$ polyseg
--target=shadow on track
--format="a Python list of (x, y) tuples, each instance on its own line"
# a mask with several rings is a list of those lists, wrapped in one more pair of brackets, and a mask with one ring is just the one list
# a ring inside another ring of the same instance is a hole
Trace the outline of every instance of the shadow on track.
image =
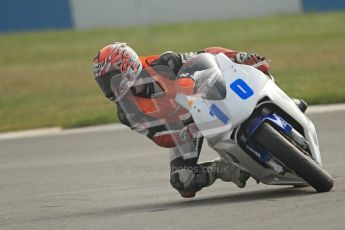
[[(67, 215), (63, 215), (56, 217), (50, 217), (54, 219), (59, 219), (85, 217), (99, 217), (110, 216), (114, 217), (124, 215), (149, 212), (156, 212), (173, 210), (190, 208), (197, 207), (207, 206), (211, 206), (235, 203), (242, 203), (255, 201), (259, 200), (263, 200), (282, 199), (289, 197), (298, 196), (304, 196), (313, 194), (317, 194), (312, 190), (304, 189), (288, 188), (284, 188), (274, 189), (254, 191), (234, 193), (225, 195), (217, 196), (213, 196), (190, 199), (187, 200), (177, 197), (176, 198), (177, 201), (161, 203), (155, 203), (132, 205), (111, 208), (86, 212), (72, 213)], [(44, 218), (45, 220), (48, 218)]]
[(305, 190), (293, 188), (281, 188), (275, 189), (244, 192), (242, 190), (241, 192), (223, 195), (204, 197), (191, 199), (187, 199), (179, 198), (181, 200), (174, 202), (164, 203), (138, 206), (133, 209), (130, 206), (118, 208), (125, 212), (121, 214), (133, 212), (151, 212), (166, 211), (170, 210), (187, 208), (207, 206), (211, 206), (227, 204), (236, 203), (242, 203), (255, 201), (260, 200), (271, 200), (276, 198), (281, 199), (288, 197), (309, 195), (315, 193), (314, 191), (310, 190)]

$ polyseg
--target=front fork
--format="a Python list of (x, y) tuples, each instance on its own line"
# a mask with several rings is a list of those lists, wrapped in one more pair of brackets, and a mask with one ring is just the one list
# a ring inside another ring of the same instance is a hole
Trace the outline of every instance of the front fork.
[(247, 148), (255, 154), (259, 159), (259, 160), (267, 165), (275, 171), (280, 174), (284, 174), (285, 172), (284, 168), (278, 163), (273, 159), (270, 156), (265, 150), (261, 148), (251, 141), (250, 142), (251, 138), (258, 128), (265, 122), (269, 122), (284, 135), (285, 135), (291, 140), (298, 146), (304, 150), (304, 152), (308, 152), (309, 148), (309, 142), (305, 139), (303, 135), (302, 135), (280, 116), (276, 113), (270, 113), (265, 115), (261, 115), (251, 120), (246, 129), (247, 138), (248, 138)]

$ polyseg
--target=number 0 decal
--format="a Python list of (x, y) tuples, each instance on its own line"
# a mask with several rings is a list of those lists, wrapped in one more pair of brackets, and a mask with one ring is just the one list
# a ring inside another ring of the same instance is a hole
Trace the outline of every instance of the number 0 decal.
[(252, 90), (248, 84), (241, 79), (238, 79), (234, 81), (234, 82), (230, 84), (230, 88), (242, 99), (245, 100), (254, 95), (254, 91)]

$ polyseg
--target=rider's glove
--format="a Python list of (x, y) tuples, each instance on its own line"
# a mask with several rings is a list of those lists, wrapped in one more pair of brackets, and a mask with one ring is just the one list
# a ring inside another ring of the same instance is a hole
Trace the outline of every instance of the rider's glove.
[(265, 59), (261, 57), (257, 54), (256, 53), (248, 54), (244, 52), (238, 52), (236, 55), (236, 61), (241, 64), (252, 65), (253, 65), (260, 62), (261, 61)]
[(255, 53), (249, 54), (248, 54), (244, 52), (238, 52), (235, 58), (237, 63), (241, 64), (250, 65), (252, 66), (261, 62), (263, 62), (262, 64), (255, 67), (264, 72), (269, 70), (269, 64), (263, 61), (265, 61), (266, 58), (259, 55)]
[(196, 125), (195, 123), (191, 123), (184, 127), (180, 132), (180, 136), (183, 141), (188, 141), (197, 138), (199, 134), (199, 130)]

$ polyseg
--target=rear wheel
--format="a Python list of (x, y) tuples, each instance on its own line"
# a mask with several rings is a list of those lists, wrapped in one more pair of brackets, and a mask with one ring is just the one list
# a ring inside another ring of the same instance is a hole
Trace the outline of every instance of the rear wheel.
[(333, 178), (313, 160), (308, 156), (307, 156), (300, 150), (286, 139), (286, 138), (268, 123), (263, 123), (258, 129), (254, 135), (254, 141), (266, 150), (275, 158), (285, 165), (288, 169), (293, 171), (319, 192), (326, 192), (331, 190), (333, 186)]

